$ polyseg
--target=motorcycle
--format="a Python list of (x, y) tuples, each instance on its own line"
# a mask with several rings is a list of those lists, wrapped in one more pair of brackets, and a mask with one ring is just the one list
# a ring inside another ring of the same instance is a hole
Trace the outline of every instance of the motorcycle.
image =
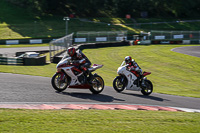
[(104, 88), (104, 81), (102, 77), (95, 73), (96, 74), (92, 74), (92, 72), (104, 66), (102, 65), (94, 64), (89, 68), (88, 69), (89, 73), (86, 77), (86, 75), (84, 75), (83, 71), (79, 69), (79, 65), (77, 62), (73, 62), (71, 61), (71, 57), (67, 57), (67, 58), (60, 59), (62, 60), (57, 64), (56, 69), (57, 67), (57, 71), (54, 75), (51, 80), (51, 83), (54, 89), (60, 92), (64, 91), (67, 88), (75, 88), (88, 89), (94, 94), (98, 94), (102, 92)]
[(116, 76), (114, 80), (113, 81), (113, 87), (117, 92), (121, 92), (126, 89), (128, 90), (139, 91), (144, 95), (149, 95), (151, 94), (153, 90), (153, 86), (152, 82), (145, 77), (146, 76), (151, 74), (151, 72), (143, 72), (143, 73), (138, 82), (138, 80), (137, 76), (138, 76), (136, 72), (133, 72), (133, 73), (129, 71), (127, 65), (126, 66), (125, 62), (124, 60), (119, 68), (118, 68), (117, 72), (119, 76)]

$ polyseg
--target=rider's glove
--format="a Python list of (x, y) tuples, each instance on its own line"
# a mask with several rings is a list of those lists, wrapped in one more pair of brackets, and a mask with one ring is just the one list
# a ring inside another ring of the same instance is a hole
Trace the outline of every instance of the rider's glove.
[(131, 71), (135, 71), (135, 69), (132, 65), (129, 69)]

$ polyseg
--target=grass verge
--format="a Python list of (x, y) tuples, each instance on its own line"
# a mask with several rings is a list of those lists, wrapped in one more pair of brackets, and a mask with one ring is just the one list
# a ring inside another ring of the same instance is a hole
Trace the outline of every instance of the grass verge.
[(98, 49), (87, 49), (83, 51), (89, 58), (94, 63), (104, 64), (103, 68), (96, 71), (101, 75), (102, 75), (105, 81), (106, 85), (111, 86), (113, 80), (117, 74), (117, 69), (120, 65), (124, 58), (129, 55), (133, 57), (143, 70), (144, 71), (149, 71), (153, 73), (147, 77), (153, 82), (154, 88), (154, 92), (176, 95), (195, 97), (200, 97), (200, 79), (198, 78), (200, 73), (200, 58), (182, 54), (171, 51), (171, 49), (178, 47), (189, 46), (187, 45), (139, 45), (137, 46), (111, 47), (102, 48)]
[(141, 111), (119, 110), (20, 110), (4, 109), (0, 109), (0, 121), (1, 125), (0, 132), (14, 132), (18, 133), (25, 132), (78, 132), (95, 132), (97, 133), (102, 132), (106, 133), (115, 132), (140, 132), (147, 133), (151, 132), (174, 133), (181, 133), (185, 132), (195, 133), (199, 132), (199, 125), (200, 117), (199, 113), (174, 112), (154, 111)]

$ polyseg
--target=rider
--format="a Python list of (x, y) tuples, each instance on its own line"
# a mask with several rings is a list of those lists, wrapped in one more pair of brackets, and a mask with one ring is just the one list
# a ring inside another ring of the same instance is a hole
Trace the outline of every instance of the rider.
[(139, 83), (140, 79), (142, 76), (142, 70), (139, 66), (135, 61), (135, 60), (130, 57), (132, 56), (126, 56), (125, 58), (125, 62), (129, 71), (133, 73), (134, 73), (137, 78), (137, 87), (139, 87)]
[(71, 61), (74, 62), (81, 64), (79, 66), (79, 67), (83, 72), (85, 77), (87, 77), (87, 76), (89, 73), (88, 67), (89, 69), (91, 65), (91, 62), (89, 60), (80, 50), (76, 51), (76, 49), (72, 47), (69, 47), (67, 51), (68, 55), (71, 57)]

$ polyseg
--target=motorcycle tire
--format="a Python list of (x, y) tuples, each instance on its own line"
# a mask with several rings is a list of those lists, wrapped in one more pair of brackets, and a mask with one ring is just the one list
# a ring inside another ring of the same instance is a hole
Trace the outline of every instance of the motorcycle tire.
[(120, 93), (121, 92), (125, 89), (127, 83), (127, 79), (125, 77), (125, 79), (122, 83), (121, 80), (122, 76), (117, 76), (113, 81), (113, 87), (116, 91)]
[(60, 81), (59, 77), (60, 78), (61, 77), (61, 73), (58, 73), (54, 74), (54, 75), (51, 80), (51, 85), (52, 83), (53, 88), (59, 92), (60, 92), (64, 91), (67, 87), (68, 85), (66, 81), (68, 79), (64, 78), (64, 80)]
[(96, 74), (93, 76), (92, 82), (91, 80), (92, 86), (91, 84), (90, 91), (94, 94), (98, 94), (102, 92), (104, 88), (104, 81), (102, 77)]
[(153, 85), (151, 81), (150, 80), (146, 80), (144, 81), (146, 86), (147, 87), (140, 87), (142, 88), (141, 93), (144, 95), (150, 95), (153, 91)]

